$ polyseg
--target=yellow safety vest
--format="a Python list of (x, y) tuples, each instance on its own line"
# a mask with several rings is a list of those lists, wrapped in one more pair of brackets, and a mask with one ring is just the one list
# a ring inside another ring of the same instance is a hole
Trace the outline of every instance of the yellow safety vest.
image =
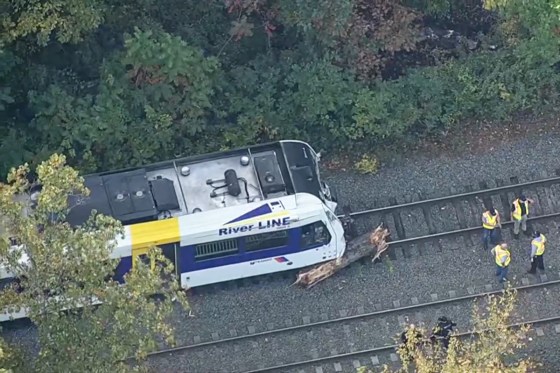
[[(510, 252), (508, 250), (502, 249), (501, 245), (497, 245), (495, 248), (495, 260), (497, 265), (501, 267), (508, 266), (511, 260)], [(508, 255), (507, 256), (505, 263), (506, 264), (502, 264), (501, 259), (504, 255)]]
[(494, 216), (491, 215), (490, 212), (485, 212), (483, 215), (483, 219), (484, 217), (486, 222), (483, 221), (483, 226), (484, 228), (492, 230), (493, 229), (497, 226), (497, 222), (498, 214), (497, 214)]
[(529, 205), (528, 201), (522, 202), (518, 199), (516, 199), (513, 203), (515, 209), (512, 213), (512, 218), (516, 220), (521, 220), (522, 217), (521, 212), (521, 208), (520, 203), (523, 203), (525, 206), (526, 211), (526, 215), (529, 215)]
[(545, 250), (545, 244), (547, 241), (546, 237), (542, 234), (539, 236), (540, 240), (534, 239), (532, 241), (532, 245), (534, 245), (537, 247), (536, 254), (534, 254), (538, 256), (543, 255), (543, 254)]

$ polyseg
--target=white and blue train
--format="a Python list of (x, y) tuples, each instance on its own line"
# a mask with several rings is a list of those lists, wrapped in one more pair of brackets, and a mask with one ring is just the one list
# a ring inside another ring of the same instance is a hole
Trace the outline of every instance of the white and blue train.
[[(141, 167), (84, 176), (85, 184), (91, 191), (90, 197), (79, 196), (70, 200), (72, 207), (67, 218), (69, 223), (79, 227), (89, 217), (93, 209), (122, 221), (125, 235), (117, 238), (112, 257), (120, 259), (115, 276), (120, 280), (132, 267), (136, 256), (148, 261), (147, 252), (153, 246), (160, 247), (164, 255), (173, 263), (182, 287), (187, 288), (304, 267), (342, 257), (346, 246), (342, 222), (335, 215), (336, 197), (320, 178), (317, 153), (307, 144), (300, 141), (281, 141), (239, 149), (173, 160)], [(5, 280), (12, 276), (0, 267), (0, 277)]]

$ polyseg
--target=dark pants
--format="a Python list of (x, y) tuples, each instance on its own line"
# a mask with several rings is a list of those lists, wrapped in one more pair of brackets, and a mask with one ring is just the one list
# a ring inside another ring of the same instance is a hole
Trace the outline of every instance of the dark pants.
[(450, 340), (450, 336), (448, 335), (446, 336), (441, 340), (442, 344), (445, 349), (448, 349)]
[(508, 267), (510, 266), (503, 266), (505, 267), (499, 266), (497, 264), (496, 276), (499, 276), (499, 282), (501, 283), (505, 281), (508, 273)]
[(489, 250), (488, 249), (490, 243), (492, 232), (493, 231), (485, 228), (483, 228), (483, 234), (482, 238), (483, 246), (485, 250)]
[(447, 335), (436, 335), (432, 336), (431, 340), (433, 344), (440, 342), (442, 345), (444, 349), (448, 349), (449, 344), (451, 335), (449, 334), (445, 334)]
[(489, 246), (490, 243), (495, 244), (499, 244), (501, 239), (501, 235), (499, 229), (499, 228), (492, 229), (492, 230), (484, 228), (483, 229), (483, 236), (482, 238), (484, 250), (488, 250)]
[(544, 267), (543, 255), (537, 255), (539, 256), (534, 256), (532, 261), (531, 264), (531, 268), (529, 272), (535, 274), (533, 273), (536, 273), (537, 266), (540, 270), (544, 271), (545, 268)]

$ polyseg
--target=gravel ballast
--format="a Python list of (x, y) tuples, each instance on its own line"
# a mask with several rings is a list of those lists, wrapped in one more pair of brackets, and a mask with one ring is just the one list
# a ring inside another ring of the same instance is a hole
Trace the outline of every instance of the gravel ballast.
[[(238, 372), (289, 363), (294, 363), (331, 355), (366, 350), (371, 348), (392, 345), (395, 337), (403, 330), (401, 322), (409, 322), (422, 325), (428, 329), (433, 326), (437, 317), (444, 315), (458, 323), (458, 332), (472, 330), (470, 309), (474, 301), (470, 299), (443, 304), (439, 304), (426, 307), (394, 312), (373, 316), (366, 319), (354, 320), (292, 331), (280, 334), (257, 337), (253, 339), (177, 353), (172, 356), (161, 356), (150, 363), (168, 371), (168, 363), (181, 359), (185, 370), (195, 372), (206, 369), (217, 372)], [(520, 293), (518, 301), (521, 306), (512, 322), (558, 316), (560, 285), (544, 288), (528, 289)], [(545, 304), (538, 307), (531, 305), (534, 298), (541, 298)], [(302, 350), (301, 345), (307, 346)], [(486, 303), (482, 300), (479, 304)]]
[(428, 154), (403, 155), (395, 160), (385, 163), (376, 175), (361, 175), (352, 171), (339, 172), (329, 171), (323, 174), (328, 184), (337, 189), (341, 205), (349, 204), (354, 211), (372, 208), (373, 200), (378, 200), (383, 205), (388, 205), (391, 198), (403, 200), (405, 196), (418, 195), (427, 198), (449, 195), (455, 189), (461, 189), (465, 186), (471, 185), (478, 189), (479, 182), (491, 182), (497, 179), (507, 180), (516, 176), (522, 181), (539, 179), (542, 171), (552, 174), (560, 167), (560, 133), (539, 134), (508, 143), (491, 145), (480, 153), (464, 153), (460, 156), (447, 156), (443, 155), (433, 158)]
[[(366, 311), (374, 309), (391, 307), (394, 300), (398, 300), (402, 303), (415, 297), (422, 301), (429, 301), (432, 294), (447, 294), (448, 290), (464, 291), (466, 287), (472, 287), (477, 291), (484, 291), (489, 283), (496, 289), (491, 259), (484, 259), (478, 244), (478, 236), (474, 235), (471, 239), (457, 238), (452, 255), (435, 255), (382, 264), (377, 267), (355, 265), (328, 281), (311, 290), (287, 289), (290, 280), (254, 285), (241, 289), (232, 289), (191, 299), (195, 318), (184, 323), (184, 330), (178, 331), (185, 342), (192, 343), (197, 335), (202, 340), (209, 340), (209, 330), (216, 331), (216, 319), (223, 325), (220, 336), (224, 338), (231, 329), (244, 334), (251, 330), (263, 330), (266, 326), (281, 327), (287, 324), (301, 324), (304, 317), (316, 319), (337, 317), (341, 311), (356, 312), (361, 307)], [(349, 172), (328, 173), (327, 182), (336, 186), (342, 204), (350, 204), (355, 211), (373, 206), (372, 201), (376, 199), (386, 206), (392, 197), (401, 202), (411, 195), (433, 198), (450, 194), (452, 190), (459, 190), (468, 185), (478, 186), (481, 181), (492, 183), (497, 179), (507, 180), (516, 175), (520, 181), (540, 179), (543, 173), (554, 174), (560, 152), (555, 145), (560, 136), (537, 136), (497, 147), (488, 153), (479, 155), (467, 154), (460, 158), (442, 157), (436, 159), (417, 157), (386, 166), (376, 176), (364, 176)], [(527, 264), (524, 246), (515, 246), (513, 253), (517, 258), (512, 265), (511, 276), (523, 277)], [(545, 229), (551, 243), (547, 263), (551, 272), (558, 272), (556, 256), (551, 251), (556, 241), (557, 225), (551, 222)], [(171, 369), (174, 363), (169, 361), (167, 367)], [(512, 239), (506, 230), (505, 239)], [(530, 282), (536, 280), (529, 275)]]
[[(340, 317), (342, 311), (352, 314), (393, 307), (395, 301), (411, 304), (415, 297), (419, 302), (429, 302), (433, 294), (445, 298), (450, 290), (465, 294), (469, 286), (482, 293), (488, 283), (497, 290), (497, 282), (493, 274), (494, 269), (491, 258), (481, 250), (477, 235), (470, 239), (458, 238), (443, 241), (445, 251), (439, 254), (432, 247), (421, 247), (425, 255), (373, 265), (356, 264), (310, 290), (287, 287), (294, 279), (263, 281), (259, 284), (196, 295), (191, 298), (193, 318), (181, 313), (174, 320), (179, 342), (190, 344), (212, 339), (212, 333), (218, 333), (219, 338), (229, 337), (233, 332), (239, 335), (304, 322), (304, 317), (316, 321), (327, 318)], [(497, 144), (485, 154), (464, 154), (460, 157), (440, 156), (432, 159), (428, 156), (415, 156), (409, 159), (405, 158), (386, 164), (376, 176), (358, 175), (352, 172), (328, 172), (325, 176), (326, 181), (337, 188), (341, 204), (349, 204), (355, 211), (373, 207), (374, 199), (387, 206), (391, 197), (400, 202), (410, 198), (445, 196), (468, 185), (477, 186), (480, 181), (493, 181), (497, 178), (507, 180), (513, 176), (519, 176), (520, 181), (538, 179), (542, 170), (552, 175), (558, 167), (560, 149), (555, 145), (560, 136), (555, 134), (547, 136), (536, 135), (506, 144)], [(154, 371), (163, 369), (172, 372), (184, 372), (187, 365), (196, 364), (200, 373), (215, 371), (211, 369), (204, 370), (203, 361), (195, 351), (182, 358), (169, 358), (159, 367), (154, 367)], [(548, 272), (558, 275), (560, 254), (556, 251), (559, 236), (557, 223), (545, 223), (544, 227), (550, 242), (546, 262)], [(527, 268), (527, 259), (521, 257), (525, 249), (519, 245), (510, 272), (518, 283), (525, 276), (531, 281), (537, 280), (524, 273)], [(25, 342), (29, 334), (4, 332), (8, 340), (14, 337)], [(530, 305), (534, 300), (522, 299)], [(523, 238), (523, 245), (527, 245), (528, 238)], [(505, 239), (511, 239), (506, 231)], [(431, 325), (433, 320), (424, 320)], [(303, 343), (299, 348), (307, 348)]]

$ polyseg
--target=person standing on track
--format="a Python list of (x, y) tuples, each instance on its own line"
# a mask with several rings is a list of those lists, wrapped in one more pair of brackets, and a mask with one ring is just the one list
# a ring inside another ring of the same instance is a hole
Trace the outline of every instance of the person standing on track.
[(495, 257), (495, 262), (497, 266), (496, 276), (499, 276), (499, 282), (502, 283), (506, 281), (510, 262), (511, 260), (511, 255), (508, 249), (508, 245), (504, 243), (497, 245), (493, 248), (491, 252)]
[(423, 335), (420, 331), (414, 324), (409, 324), (411, 325), (407, 326), (400, 336), (400, 340), (401, 342), (400, 347), (405, 353), (405, 359), (411, 362), (412, 358), (411, 355), (415, 352), (410, 350), (410, 346), (408, 337), (413, 336), (412, 345), (414, 346), (418, 346), (418, 344), (422, 342)]
[(513, 201), (511, 208), (512, 214), (512, 219), (514, 223), (514, 228), (513, 230), (515, 239), (519, 239), (520, 227), (524, 234), (527, 234), (527, 220), (529, 212), (529, 205), (535, 202), (524, 195), (520, 194), (517, 199)]
[(489, 203), (485, 205), (485, 210), (482, 215), (483, 235), (483, 244), (484, 250), (488, 251), (489, 244), (491, 240), (495, 240), (497, 233), (496, 229), (501, 228), (501, 224), (499, 212)]
[(533, 239), (531, 243), (531, 267), (528, 273), (532, 274), (536, 274), (537, 267), (542, 271), (546, 270), (544, 266), (543, 256), (545, 249), (545, 245), (547, 241), (546, 237), (538, 231), (533, 232)]
[(448, 348), (451, 336), (453, 329), (457, 324), (448, 318), (443, 316), (438, 319), (438, 323), (432, 331), (432, 334), (430, 338), (431, 341), (434, 345), (437, 341), (441, 343), (444, 349)]
[(344, 234), (346, 241), (350, 241), (358, 236), (356, 229), (355, 230), (354, 220), (351, 215), (351, 208), (347, 205), (342, 208), (344, 209), (343, 210), (344, 214), (342, 218), (340, 219), (343, 226)]

